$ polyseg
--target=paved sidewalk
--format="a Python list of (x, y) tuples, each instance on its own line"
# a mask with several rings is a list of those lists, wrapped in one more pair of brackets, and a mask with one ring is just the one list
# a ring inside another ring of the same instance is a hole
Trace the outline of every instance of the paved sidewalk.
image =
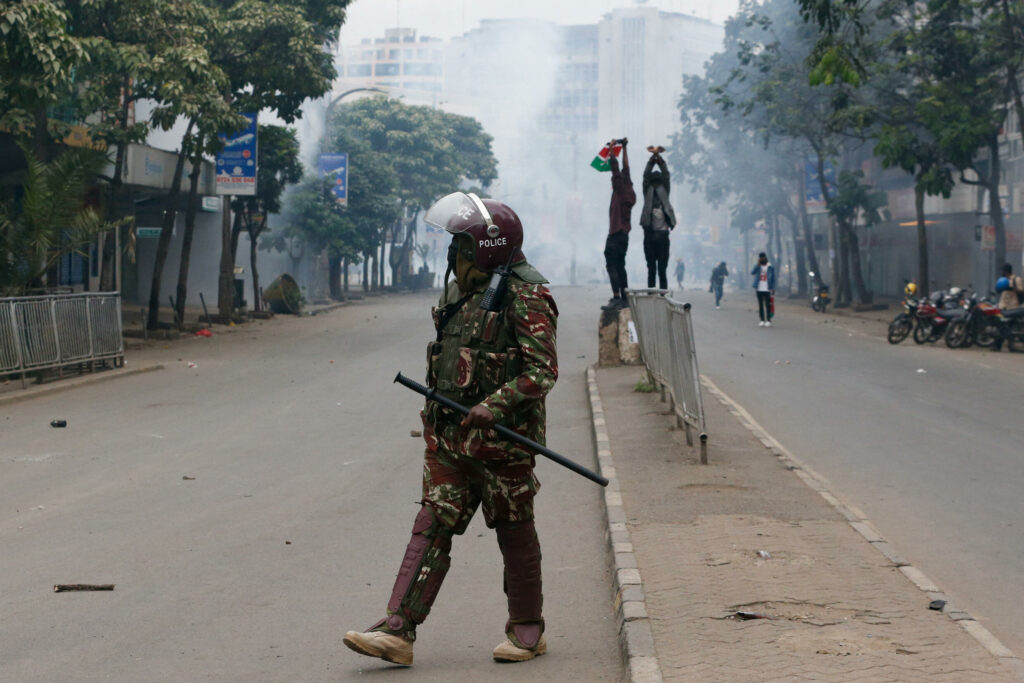
[(800, 479), (810, 478), (784, 458), (776, 457), (713, 393), (705, 390), (710, 465), (700, 466), (697, 448), (689, 448), (657, 394), (634, 393), (633, 386), (644, 376), (641, 367), (598, 369), (597, 382), (625, 516), (643, 586), (643, 597), (663, 680), (740, 681), (796, 680), (873, 681), (896, 680), (1013, 681), (1023, 674), (1019, 659), (995, 656), (967, 631), (977, 625), (966, 613), (929, 611), (930, 596), (908, 580), (893, 549), (887, 548), (888, 557), (866, 539), (870, 524), (860, 534), (827, 498)]

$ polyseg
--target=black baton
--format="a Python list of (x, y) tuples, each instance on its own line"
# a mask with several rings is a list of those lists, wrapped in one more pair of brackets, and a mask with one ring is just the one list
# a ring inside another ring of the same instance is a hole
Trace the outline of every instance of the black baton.
[[(608, 479), (569, 459), (501, 425), (496, 424), (489, 428), (506, 438), (516, 442), (545, 457), (587, 478), (603, 487), (608, 485)], [(435, 389), (430, 389), (398, 373), (394, 381), (423, 396), (428, 400), (434, 401), (463, 415), (469, 415), (470, 409), (437, 393)]]

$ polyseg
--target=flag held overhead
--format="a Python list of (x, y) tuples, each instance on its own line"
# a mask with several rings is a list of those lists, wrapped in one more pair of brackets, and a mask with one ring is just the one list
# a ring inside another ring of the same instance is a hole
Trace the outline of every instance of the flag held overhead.
[(610, 156), (618, 156), (622, 149), (621, 144), (616, 144), (612, 149), (607, 143), (594, 158), (590, 165), (595, 169), (601, 172), (610, 172)]

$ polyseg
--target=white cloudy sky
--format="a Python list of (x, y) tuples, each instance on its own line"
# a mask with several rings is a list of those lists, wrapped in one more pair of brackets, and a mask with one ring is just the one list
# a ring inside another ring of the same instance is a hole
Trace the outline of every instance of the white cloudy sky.
[(528, 17), (545, 19), (564, 24), (579, 23), (596, 23), (603, 14), (617, 7), (626, 7), (644, 4), (669, 11), (684, 12), (721, 23), (736, 10), (739, 0), (596, 0), (356, 0), (349, 7), (347, 21), (341, 32), (342, 44), (349, 44), (365, 38), (381, 36), (385, 28), (399, 26), (417, 28), (421, 34), (445, 38), (461, 34), (475, 27), (481, 19), (494, 18)]

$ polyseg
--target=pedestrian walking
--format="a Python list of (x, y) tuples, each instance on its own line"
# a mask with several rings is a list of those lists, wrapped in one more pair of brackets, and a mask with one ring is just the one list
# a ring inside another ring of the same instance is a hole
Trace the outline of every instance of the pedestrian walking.
[[(609, 211), (609, 230), (604, 251), (607, 269), (613, 293), (612, 299), (602, 309), (609, 310), (628, 307), (628, 300), (626, 296), (628, 281), (625, 264), (628, 245), (632, 209), (636, 202), (636, 196), (630, 176), (628, 153), (628, 138), (613, 140), (609, 143), (612, 151), (608, 158), (612, 175), (612, 193)], [(621, 145), (623, 159), (621, 171), (614, 150), (617, 145)]]
[[(421, 413), (426, 444), (421, 505), (383, 618), (365, 632), (347, 631), (343, 642), (356, 652), (406, 666), (412, 664), (416, 629), (426, 619), (448, 569), (453, 536), (464, 533), (478, 507), (482, 507), (486, 525), (495, 531), (504, 563), (504, 589), (509, 607), (504, 640), (492, 651), (495, 661), (526, 661), (546, 652), (542, 611), (541, 553), (534, 522), (533, 499), (540, 486), (534, 474), (534, 455), (518, 444), (500, 438), (488, 428), (499, 422), (528, 438), (544, 444), (545, 398), (558, 377), (555, 343), (557, 308), (542, 275), (529, 265), (520, 249), (524, 229), (514, 210), (498, 201), (458, 192), (437, 201), (425, 214), (425, 223), (453, 233), (444, 293), (433, 314), (437, 335), (428, 350), (427, 384), (440, 395), (473, 408), (465, 418), (430, 400)], [(497, 304), (488, 305), (492, 272), (509, 267)]]
[(765, 252), (760, 252), (757, 263), (751, 272), (753, 279), (753, 287), (756, 291), (760, 319), (759, 326), (771, 327), (772, 308), (773, 304), (772, 299), (776, 284), (774, 267), (769, 262)]
[(667, 271), (670, 248), (669, 234), (676, 224), (676, 217), (669, 201), (670, 175), (666, 163), (661, 155), (665, 148), (659, 146), (649, 146), (651, 156), (644, 170), (642, 184), (644, 203), (640, 219), (640, 224), (644, 231), (644, 253), (647, 266), (647, 288), (653, 288), (657, 285), (663, 290), (667, 289)]
[(715, 296), (715, 308), (720, 310), (720, 303), (723, 296), (723, 288), (725, 279), (729, 274), (727, 267), (726, 262), (722, 261), (711, 271), (709, 291), (713, 292)]
[(682, 291), (685, 272), (685, 265), (683, 260), (681, 257), (677, 259), (675, 270), (675, 277), (677, 281), (677, 287)]

